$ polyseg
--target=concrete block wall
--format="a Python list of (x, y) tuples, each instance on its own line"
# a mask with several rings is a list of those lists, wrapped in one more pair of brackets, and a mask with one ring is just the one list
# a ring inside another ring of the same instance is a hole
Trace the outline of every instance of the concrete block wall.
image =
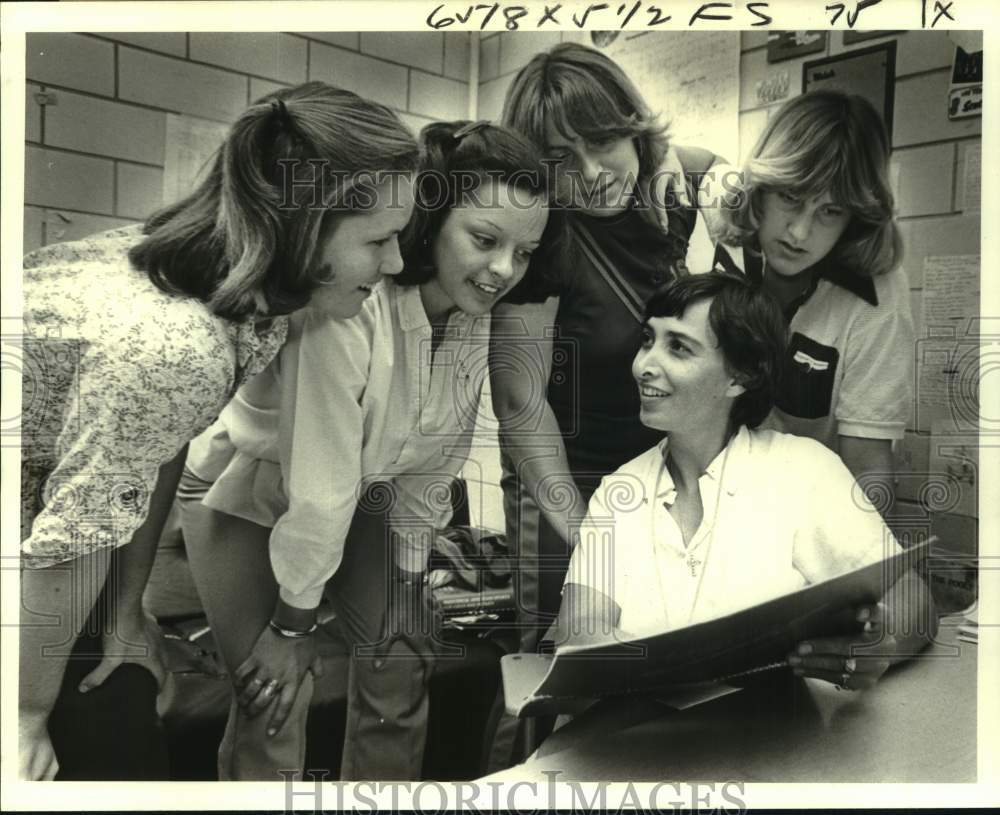
[(24, 226), (24, 250), (77, 238), (118, 225), (140, 221), (162, 204), (165, 116), (171, 112), (229, 123), (254, 99), (279, 87), (317, 78), (345, 87), (392, 107), (414, 132), (430, 121), (467, 117), (470, 35), (462, 32), (364, 33), (298, 33), (165, 32), (159, 33), (28, 33), (26, 45), (26, 164)]
[[(846, 46), (841, 32), (829, 32), (825, 51), (773, 64), (767, 63), (767, 32), (741, 32), (740, 86), (739, 121), (740, 160), (749, 152), (771, 113), (786, 99), (768, 104), (757, 102), (756, 85), (787, 72), (789, 81), (788, 99), (802, 92), (802, 63), (894, 40), (896, 44), (895, 94), (891, 175), (905, 247), (903, 266), (909, 280), (918, 340), (928, 335), (922, 321), (924, 260), (928, 255), (977, 254), (980, 250), (980, 218), (977, 206), (966, 212), (962, 170), (967, 149), (981, 145), (981, 118), (949, 121), (946, 110), (950, 68), (955, 49), (945, 32), (915, 31), (899, 33)], [(915, 406), (904, 441), (898, 447), (900, 511), (908, 517), (929, 521), (929, 527), (952, 549), (974, 552), (977, 538), (977, 519), (965, 515), (926, 511), (919, 499), (929, 469), (931, 440), (929, 422), (916, 426), (918, 413)], [(574, 32), (518, 34), (500, 33), (484, 34), (480, 40), (479, 117), (499, 118), (504, 95), (514, 75), (534, 54), (564, 40), (587, 41), (587, 35)]]

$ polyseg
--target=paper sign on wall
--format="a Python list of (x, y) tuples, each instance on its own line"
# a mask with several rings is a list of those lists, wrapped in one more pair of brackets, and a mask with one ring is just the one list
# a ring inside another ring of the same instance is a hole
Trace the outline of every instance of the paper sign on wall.
[(919, 430), (929, 430), (932, 420), (949, 420), (952, 431), (975, 431), (978, 426), (980, 341), (976, 328), (979, 311), (980, 281), (980, 255), (926, 257), (924, 266), (923, 313), (924, 337), (918, 338), (917, 351), (918, 381), (917, 406), (917, 425)]
[(981, 141), (967, 146), (965, 150), (965, 157), (963, 175), (963, 200), (958, 202), (958, 206), (966, 213), (972, 213), (979, 212), (981, 207), (981, 183), (982, 169), (981, 165), (982, 153)]
[(730, 162), (735, 161), (738, 151), (739, 82), (740, 38), (737, 31), (710, 31), (700, 32), (647, 32), (619, 37), (604, 49), (606, 54), (621, 65), (642, 92), (648, 105), (654, 112), (661, 113), (671, 126), (671, 141), (677, 144), (706, 147)]
[(171, 204), (191, 192), (208, 171), (215, 154), (222, 144), (229, 127), (225, 124), (184, 115), (168, 114), (166, 118), (165, 163), (163, 181), (163, 204)]
[(949, 119), (967, 118), (982, 115), (983, 95), (982, 91), (983, 75), (983, 49), (970, 53), (960, 47), (956, 47), (952, 67), (951, 83), (949, 92), (948, 109)]

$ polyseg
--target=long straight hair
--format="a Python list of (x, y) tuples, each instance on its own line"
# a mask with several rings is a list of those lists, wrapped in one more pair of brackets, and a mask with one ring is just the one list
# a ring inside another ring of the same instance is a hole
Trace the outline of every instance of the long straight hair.
[(786, 191), (806, 199), (829, 193), (833, 201), (851, 212), (851, 222), (830, 253), (831, 259), (858, 276), (873, 276), (889, 271), (902, 260), (902, 239), (893, 217), (894, 201), (888, 178), (889, 141), (881, 117), (865, 98), (833, 90), (812, 91), (789, 101), (769, 120), (743, 169), (743, 193), (735, 208), (722, 208), (725, 225), (723, 241), (739, 245), (754, 244), (762, 215), (762, 198), (765, 191)]
[(204, 181), (188, 197), (155, 213), (145, 223), (146, 238), (130, 250), (130, 261), (163, 290), (199, 298), (216, 314), (234, 320), (288, 313), (305, 305), (318, 284), (317, 248), (340, 216), (351, 214), (357, 180), (382, 172), (413, 172), (420, 156), (415, 139), (392, 110), (347, 91), (316, 81), (276, 91), (253, 103), (233, 124)]

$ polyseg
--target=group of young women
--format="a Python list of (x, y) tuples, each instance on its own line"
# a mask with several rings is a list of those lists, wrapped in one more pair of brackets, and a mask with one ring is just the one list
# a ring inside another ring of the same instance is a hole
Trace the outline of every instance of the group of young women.
[[(640, 394), (630, 371), (643, 337), (647, 301), (664, 283), (712, 268), (687, 250), (701, 218), (719, 242), (714, 262), (776, 298), (791, 336), (771, 426), (811, 436), (839, 454), (856, 477), (892, 478), (889, 451), (907, 419), (911, 327), (887, 176), (888, 142), (878, 116), (865, 100), (833, 92), (806, 94), (773, 115), (743, 170), (742, 194), (717, 210), (698, 205), (724, 161), (702, 149), (677, 147), (621, 69), (597, 50), (565, 43), (535, 57), (511, 82), (501, 121), (429, 124), (418, 144), (391, 110), (318, 81), (278, 91), (254, 103), (234, 124), (206, 181), (188, 198), (154, 215), (143, 225), (37, 251), (24, 261), (26, 352), (35, 362), (37, 399), (26, 400), (22, 478), (22, 608), (59, 625), (22, 625), (19, 722), (22, 775), (50, 779), (59, 767), (46, 726), (62, 685), (69, 651), (103, 591), (103, 664), (84, 684), (91, 687), (123, 660), (121, 644), (153, 644), (140, 601), (164, 519), (176, 495), (195, 581), (234, 690), (219, 759), (220, 779), (277, 779), (277, 770), (302, 767), (312, 680), (322, 669), (315, 647), (316, 610), (325, 594), (351, 652), (342, 779), (418, 779), (426, 734), (427, 684), (436, 646), (423, 578), (433, 537), (450, 518), (450, 484), (468, 456), (481, 387), (488, 371), (500, 432), (508, 542), (516, 556), (515, 587), (525, 650), (555, 618), (577, 530), (602, 479), (659, 442), (665, 430), (640, 421)], [(304, 174), (288, 185), (289, 166)]]

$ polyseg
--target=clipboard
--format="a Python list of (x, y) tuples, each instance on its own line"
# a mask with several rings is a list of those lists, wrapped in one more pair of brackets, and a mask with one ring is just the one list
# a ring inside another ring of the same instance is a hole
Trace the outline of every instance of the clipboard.
[(869, 565), (724, 616), (659, 634), (629, 641), (559, 647), (553, 655), (511, 654), (500, 659), (507, 712), (519, 717), (569, 711), (578, 706), (580, 700), (652, 692), (670, 688), (717, 682), (783, 665), (786, 655), (803, 639), (843, 634), (857, 629), (853, 608), (875, 602), (906, 572), (917, 567), (938, 540), (933, 538)]

